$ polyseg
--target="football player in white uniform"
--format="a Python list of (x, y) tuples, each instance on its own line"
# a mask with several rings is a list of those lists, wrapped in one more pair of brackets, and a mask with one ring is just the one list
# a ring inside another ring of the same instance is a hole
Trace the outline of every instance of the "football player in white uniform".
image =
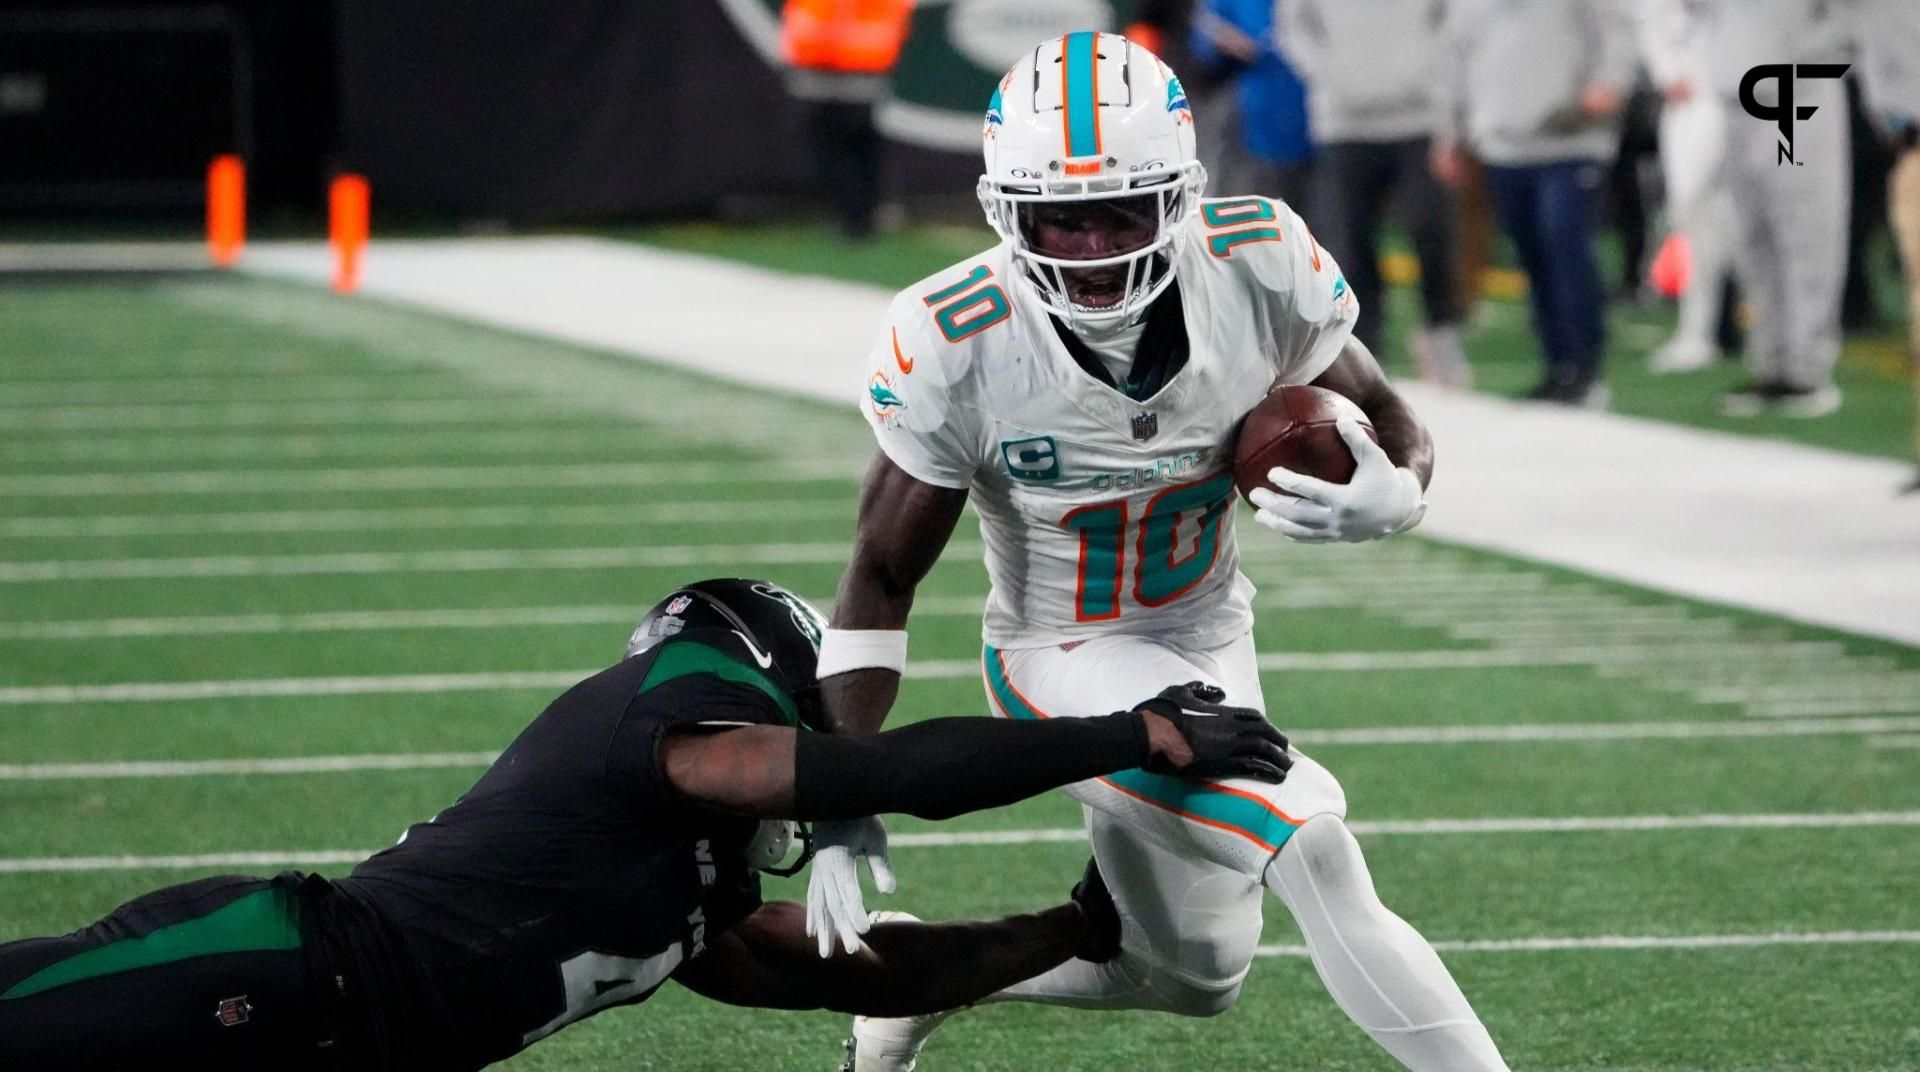
[[(877, 731), (897, 691), (914, 588), (936, 561), (970, 496), (979, 515), (991, 585), (984, 618), (983, 680), (999, 714), (1032, 719), (1126, 705), (1168, 684), (1198, 679), (1224, 688), (1229, 704), (1262, 707), (1249, 604), (1254, 588), (1238, 570), (1233, 528), (1232, 433), (1273, 382), (1318, 384), (1357, 402), (1379, 433), (1378, 446), (1351, 420), (1340, 424), (1359, 466), (1348, 485), (1274, 470), (1275, 491), (1258, 492), (1256, 520), (1296, 541), (1373, 540), (1410, 528), (1420, 520), (1432, 458), (1429, 435), (1351, 332), (1357, 305), (1336, 265), (1286, 205), (1260, 197), (1203, 200), (1190, 108), (1178, 78), (1151, 53), (1115, 34), (1076, 33), (1040, 44), (999, 83), (986, 114), (981, 202), (1002, 243), (898, 294), (870, 358), (862, 406), (880, 445), (860, 498), (858, 538), (819, 658), (827, 707), (842, 731)], [(1076, 960), (991, 998), (1211, 1016), (1235, 1001), (1260, 937), (1262, 886), (1280, 897), (1300, 925), (1318, 972), (1342, 1009), (1395, 1058), (1415, 1069), (1504, 1069), (1500, 1053), (1430, 944), (1378, 900), (1333, 776), (1298, 752), (1283, 782), (1186, 782), (1130, 770), (1066, 788), (1084, 807), (1096, 859), (1124, 916), (1123, 956), (1102, 965)], [(821, 949), (854, 948), (870, 923), (854, 867), (866, 857), (882, 891), (892, 891), (883, 827), (874, 819), (820, 826), (807, 912)], [(909, 1069), (940, 1017), (856, 1020), (850, 1064), (863, 1069)]]

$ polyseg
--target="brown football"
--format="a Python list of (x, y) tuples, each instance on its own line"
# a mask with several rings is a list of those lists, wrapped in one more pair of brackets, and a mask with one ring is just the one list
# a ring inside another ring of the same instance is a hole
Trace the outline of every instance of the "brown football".
[(1278, 466), (1336, 483), (1348, 483), (1358, 464), (1336, 428), (1336, 421), (1346, 415), (1360, 420), (1368, 436), (1378, 442), (1374, 428), (1357, 405), (1340, 394), (1310, 385), (1286, 384), (1273, 387), (1265, 398), (1244, 418), (1235, 442), (1234, 479), (1244, 498), (1256, 487), (1273, 487), (1267, 478), (1268, 470)]

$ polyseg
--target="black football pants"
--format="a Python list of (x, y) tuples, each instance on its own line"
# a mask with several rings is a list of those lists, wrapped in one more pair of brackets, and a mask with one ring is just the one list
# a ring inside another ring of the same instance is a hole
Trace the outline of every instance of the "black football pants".
[(72, 934), (0, 944), (0, 1067), (7, 1069), (307, 1069), (337, 1067), (304, 948), (297, 874), (272, 880), (234, 876), (211, 878), (163, 889), (127, 903), (94, 924)]

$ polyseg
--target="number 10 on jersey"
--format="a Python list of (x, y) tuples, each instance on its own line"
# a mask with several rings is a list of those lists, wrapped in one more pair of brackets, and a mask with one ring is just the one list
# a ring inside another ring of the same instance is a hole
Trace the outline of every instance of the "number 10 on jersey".
[[(1135, 514), (1130, 500), (1121, 499), (1078, 507), (1060, 519), (1060, 526), (1079, 532), (1079, 561), (1074, 614), (1077, 622), (1107, 621), (1121, 617), (1131, 538), (1132, 542), (1132, 599), (1145, 607), (1160, 607), (1186, 594), (1206, 578), (1217, 558), (1222, 523), (1230, 510), (1234, 483), (1228, 473), (1160, 490)], [(1194, 537), (1190, 546), (1181, 543), (1183, 532)]]

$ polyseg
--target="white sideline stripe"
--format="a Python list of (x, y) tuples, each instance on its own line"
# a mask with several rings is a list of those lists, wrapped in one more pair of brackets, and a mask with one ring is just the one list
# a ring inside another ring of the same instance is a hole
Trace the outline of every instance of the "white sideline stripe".
[(789, 463), (709, 460), (653, 464), (615, 462), (532, 466), (516, 465), (468, 465), (256, 470), (208, 470), (126, 473), (49, 473), (0, 476), (0, 495), (23, 497), (76, 497), (122, 495), (265, 493), (343, 491), (451, 490), (697, 484), (768, 484), (785, 480), (858, 479), (865, 462), (833, 460), (805, 460)]
[[(1920, 748), (1920, 717), (1830, 721), (1820, 720), (1780, 722), (1672, 723), (1468, 728), (1400, 728), (1369, 730), (1302, 730), (1291, 733), (1299, 745), (1409, 745), (1496, 742), (1579, 741), (1655, 738), (1746, 738), (1795, 737), (1912, 732), (1868, 739), (1869, 746)], [(325, 772), (389, 771), (464, 766), (485, 767), (497, 756), (493, 751), (437, 754), (377, 754), (288, 758), (163, 761), (0, 764), (0, 781), (177, 777)], [(1023, 832), (952, 834), (1001, 838), (980, 843), (1018, 843), (1067, 838), (1061, 830), (1039, 830), (1028, 841), (1004, 838), (1030, 835)]]
[[(1440, 941), (1431, 943), (1436, 951), (1449, 953), (1652, 950), (1663, 949), (1752, 948), (1809, 945), (1920, 944), (1920, 931), (1888, 930), (1681, 936), (1620, 936), (1612, 935), (1578, 938), (1543, 938), (1496, 940)], [(1255, 955), (1262, 958), (1307, 958), (1310, 954), (1303, 945), (1263, 945), (1256, 948)]]
[(19, 764), (0, 764), (0, 781), (22, 781), (80, 779), (167, 778), (227, 775), (265, 775), (403, 770), (464, 767), (481, 768), (491, 765), (498, 755), (492, 751), (378, 755), (374, 754), (252, 759), (121, 761)]
[[(654, 545), (633, 547), (529, 549), (470, 549), (435, 551), (341, 553), (273, 556), (228, 556), (0, 562), (0, 583), (222, 577), (273, 577), (330, 574), (357, 575), (541, 569), (591, 569), (686, 566), (716, 564), (739, 568), (738, 564), (844, 564), (851, 548), (846, 542), (731, 545)], [(949, 557), (979, 558), (978, 542), (949, 545)]]
[[(1351, 823), (1350, 828), (1357, 835), (1416, 835), (1681, 830), (1698, 828), (1719, 829), (1824, 829), (1841, 827), (1920, 826), (1920, 811), (1845, 814), (1652, 816), (1625, 818), (1503, 819), (1446, 819)], [(0, 859), (0, 873), (181, 869), (229, 866), (292, 866), (359, 862), (370, 852), (332, 849), (306, 852), (275, 851), (161, 855), (121, 855)], [(994, 831), (898, 833), (889, 840), (894, 847), (963, 847), (1085, 842), (1085, 831), (1071, 828)]]
[(815, 520), (853, 521), (849, 508), (833, 500), (748, 500), (648, 503), (631, 505), (513, 505), (470, 507), (421, 507), (372, 510), (353, 509), (221, 512), (196, 514), (172, 514), (23, 517), (0, 521), (0, 537), (78, 537), (245, 533), (290, 533), (421, 529), (542, 527), (592, 525), (647, 527), (691, 521), (736, 522)]

